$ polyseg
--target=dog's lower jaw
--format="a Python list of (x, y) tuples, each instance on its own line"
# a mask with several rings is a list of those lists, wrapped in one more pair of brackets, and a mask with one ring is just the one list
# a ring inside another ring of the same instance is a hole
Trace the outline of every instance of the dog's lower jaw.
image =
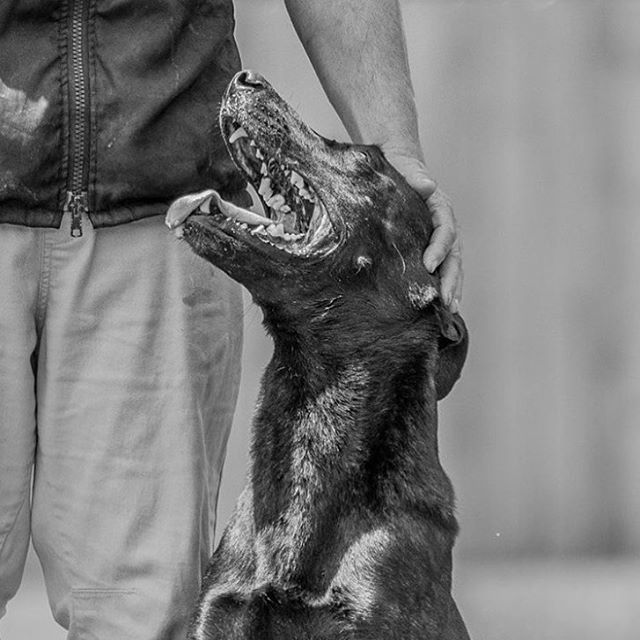
[[(383, 375), (376, 362), (343, 362), (326, 377), (332, 382), (324, 384), (307, 367), (292, 361), (277, 348), (263, 380), (263, 393), (255, 419), (250, 482), (204, 580), (200, 608), (193, 625), (191, 639), (252, 637), (226, 628), (210, 635), (218, 607), (238, 609), (288, 602), (294, 609), (307, 608), (315, 616), (326, 615), (323, 625), (336, 615), (357, 629), (372, 628), (363, 638), (438, 638), (447, 621), (439, 619), (439, 612), (448, 610), (450, 595), (450, 555), (456, 530), (451, 486), (438, 461), (436, 442), (436, 407), (434, 383), (427, 372), (433, 371), (433, 353), (419, 356), (390, 374), (388, 363)], [(374, 630), (390, 617), (376, 614), (389, 606), (408, 609), (401, 618), (434, 627), (434, 633), (411, 634), (409, 626), (402, 637), (391, 630)], [(308, 628), (308, 638), (324, 638), (320, 631)], [(393, 581), (394, 573), (406, 577), (402, 585)], [(309, 628), (321, 623), (308, 621)], [(278, 639), (297, 637), (283, 634)]]

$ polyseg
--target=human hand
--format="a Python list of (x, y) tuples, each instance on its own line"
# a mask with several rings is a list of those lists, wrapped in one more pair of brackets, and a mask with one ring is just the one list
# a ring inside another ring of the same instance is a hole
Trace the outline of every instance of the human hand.
[(422, 160), (411, 155), (393, 150), (386, 150), (382, 147), (388, 161), (403, 175), (407, 182), (425, 201), (431, 213), (434, 230), (423, 256), (424, 265), (431, 274), (439, 270), (440, 280), (440, 294), (445, 304), (454, 313), (459, 310), (463, 281), (463, 273), (461, 251), (461, 239), (458, 225), (454, 215), (450, 199), (429, 176), (426, 166)]

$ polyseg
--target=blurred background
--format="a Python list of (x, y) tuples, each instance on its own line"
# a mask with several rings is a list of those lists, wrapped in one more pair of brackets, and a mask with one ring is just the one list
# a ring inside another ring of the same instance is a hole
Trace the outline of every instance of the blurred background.
[[(423, 143), (432, 173), (452, 198), (463, 230), (466, 280), (462, 310), (473, 335), (471, 350), (462, 380), (441, 406), (441, 458), (457, 489), (461, 534), (455, 551), (455, 592), (473, 638), (479, 640), (637, 640), (640, 636), (640, 427), (640, 210), (640, 2), (572, 0), (402, 0)], [(315, 129), (338, 140), (347, 137), (322, 91), (289, 22), (281, 0), (237, 0), (237, 35), (245, 66), (261, 71)], [(270, 343), (262, 333), (260, 312), (248, 302), (243, 386), (235, 428), (230, 441), (219, 513), (220, 529), (228, 517), (244, 480), (249, 424), (260, 374), (269, 357)], [(39, 568), (31, 557), (22, 588), (0, 625), (3, 640), (62, 639), (65, 635), (50, 619)]]

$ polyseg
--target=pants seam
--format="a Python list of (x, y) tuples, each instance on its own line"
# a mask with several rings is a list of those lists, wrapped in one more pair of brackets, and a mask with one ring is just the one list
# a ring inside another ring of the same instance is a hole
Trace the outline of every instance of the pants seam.
[(6, 544), (18, 521), (20, 515), (25, 505), (29, 501), (30, 489), (27, 489), (26, 494), (23, 499), (9, 528), (0, 546), (0, 557), (1, 559)]
[(47, 302), (49, 295), (51, 267), (51, 249), (50, 245), (47, 241), (48, 235), (46, 231), (40, 232), (40, 276), (38, 280), (38, 288), (36, 310), (36, 325), (40, 333), (45, 320)]

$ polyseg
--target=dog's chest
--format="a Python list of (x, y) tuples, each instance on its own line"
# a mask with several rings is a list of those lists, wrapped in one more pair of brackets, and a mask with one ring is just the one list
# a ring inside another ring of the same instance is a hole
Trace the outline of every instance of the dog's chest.
[[(264, 436), (275, 431), (286, 434), (286, 446), (280, 446), (278, 452), (271, 448), (277, 458), (260, 458), (258, 443), (252, 476), (253, 489), (256, 494), (256, 504), (263, 505), (264, 513), (256, 514), (259, 525), (256, 531), (255, 547), (258, 580), (285, 582), (300, 571), (302, 558), (306, 557), (320, 529), (326, 528), (326, 518), (337, 500), (343, 500), (338, 492), (359, 454), (359, 433), (362, 408), (366, 405), (369, 375), (362, 365), (350, 365), (334, 381), (289, 414), (281, 418), (279, 424), (257, 423), (257, 430)], [(262, 485), (262, 478), (274, 479), (271, 473), (274, 468), (281, 469), (281, 478), (276, 482)]]

